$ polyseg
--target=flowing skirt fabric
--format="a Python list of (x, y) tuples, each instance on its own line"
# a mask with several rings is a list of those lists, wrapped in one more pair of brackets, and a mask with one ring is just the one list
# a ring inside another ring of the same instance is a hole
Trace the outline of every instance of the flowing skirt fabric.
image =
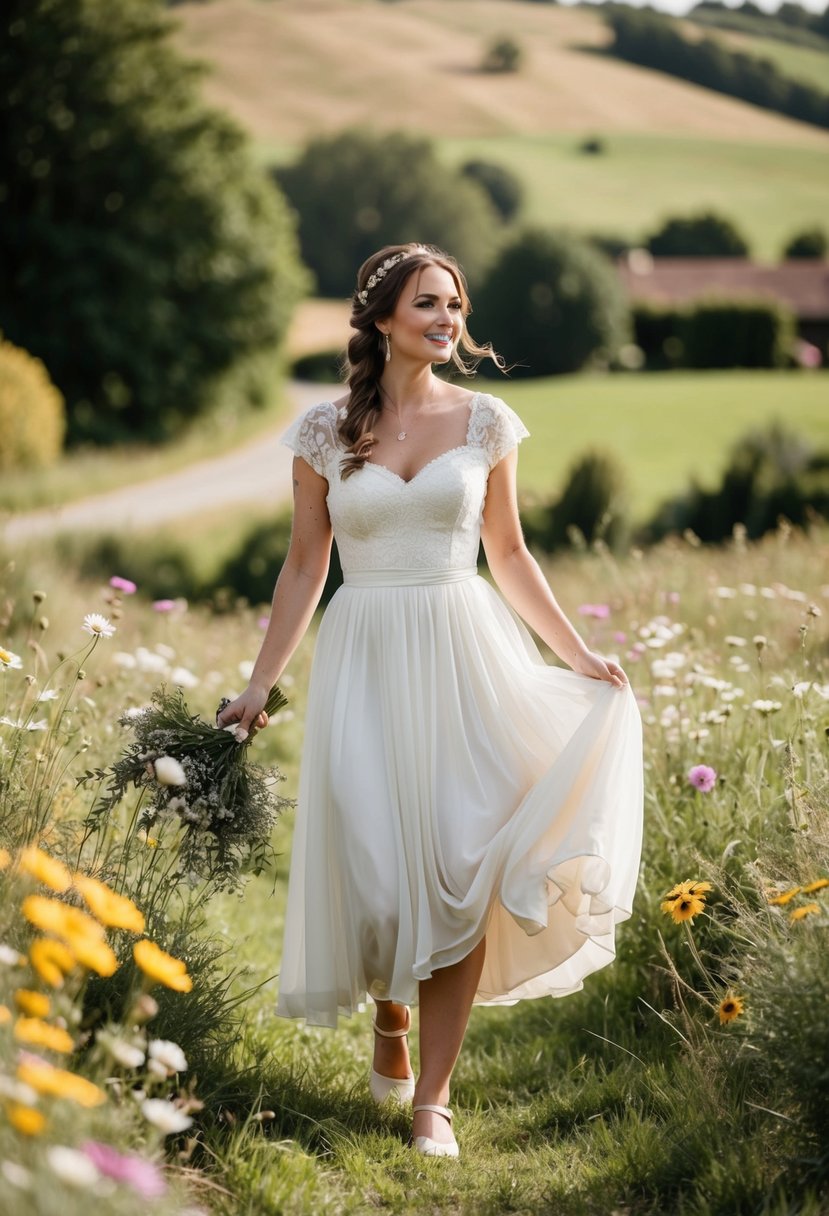
[(476, 1001), (492, 1005), (545, 995), (561, 996), (581, 988), (585, 976), (613, 960), (615, 925), (629, 916), (639, 867), (642, 807), (641, 720), (633, 693), (547, 664), (521, 622), (485, 580), (475, 575), (452, 582), (407, 586), (342, 586), (333, 597), (320, 627), (311, 678), (277, 1012), (328, 1027), (364, 1005), (367, 996), (416, 1004), (419, 981), (466, 956), (486, 936), (486, 959)]

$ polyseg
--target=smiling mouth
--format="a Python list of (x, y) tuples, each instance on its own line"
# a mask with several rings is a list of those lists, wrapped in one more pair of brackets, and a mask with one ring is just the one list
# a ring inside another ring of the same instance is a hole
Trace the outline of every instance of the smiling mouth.
[(452, 341), (452, 335), (438, 333), (436, 334), (427, 334), (426, 336), (427, 340), (439, 343), (443, 345), (451, 345)]

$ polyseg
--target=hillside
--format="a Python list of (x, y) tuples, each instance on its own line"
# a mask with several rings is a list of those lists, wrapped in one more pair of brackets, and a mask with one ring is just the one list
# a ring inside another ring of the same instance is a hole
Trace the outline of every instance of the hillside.
[[(369, 0), (217, 0), (209, 4), (182, 4), (175, 8), (179, 49), (208, 62), (213, 69), (206, 83), (207, 98), (232, 112), (256, 139), (274, 147), (296, 144), (312, 134), (359, 122), (382, 129), (404, 127), (440, 137), (464, 138), (573, 132), (644, 133), (829, 148), (829, 134), (669, 77), (610, 59), (600, 53), (610, 36), (597, 14), (585, 10), (507, 0), (406, 0), (393, 4)], [(525, 53), (525, 64), (517, 74), (495, 76), (478, 70), (485, 49), (494, 37), (507, 34), (519, 41)]]

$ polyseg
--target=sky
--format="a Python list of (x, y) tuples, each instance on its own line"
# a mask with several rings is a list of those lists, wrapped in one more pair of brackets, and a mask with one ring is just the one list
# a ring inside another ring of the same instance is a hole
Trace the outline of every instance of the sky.
[[(690, 8), (694, 7), (696, 0), (624, 0), (625, 3), (629, 3), (636, 7), (640, 7), (647, 2), (654, 8), (677, 15), (685, 14)], [(827, 0), (795, 0), (802, 8), (814, 13), (822, 13), (827, 6)], [(753, 0), (758, 7), (770, 12), (776, 11), (780, 6), (780, 0)], [(574, 0), (561, 0), (563, 4)], [(736, 3), (727, 6), (735, 7)]]

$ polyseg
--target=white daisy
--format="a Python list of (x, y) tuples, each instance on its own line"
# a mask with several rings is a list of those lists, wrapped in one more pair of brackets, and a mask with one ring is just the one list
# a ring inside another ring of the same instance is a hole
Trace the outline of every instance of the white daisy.
[(108, 638), (113, 636), (116, 631), (116, 627), (103, 615), (96, 613), (90, 613), (85, 615), (82, 628), (92, 636)]
[(22, 660), (20, 656), (1, 646), (0, 647), (0, 668), (5, 669), (20, 669), (22, 666)]
[(192, 1125), (192, 1119), (172, 1103), (162, 1099), (146, 1099), (141, 1104), (141, 1110), (147, 1120), (166, 1135), (184, 1131)]

